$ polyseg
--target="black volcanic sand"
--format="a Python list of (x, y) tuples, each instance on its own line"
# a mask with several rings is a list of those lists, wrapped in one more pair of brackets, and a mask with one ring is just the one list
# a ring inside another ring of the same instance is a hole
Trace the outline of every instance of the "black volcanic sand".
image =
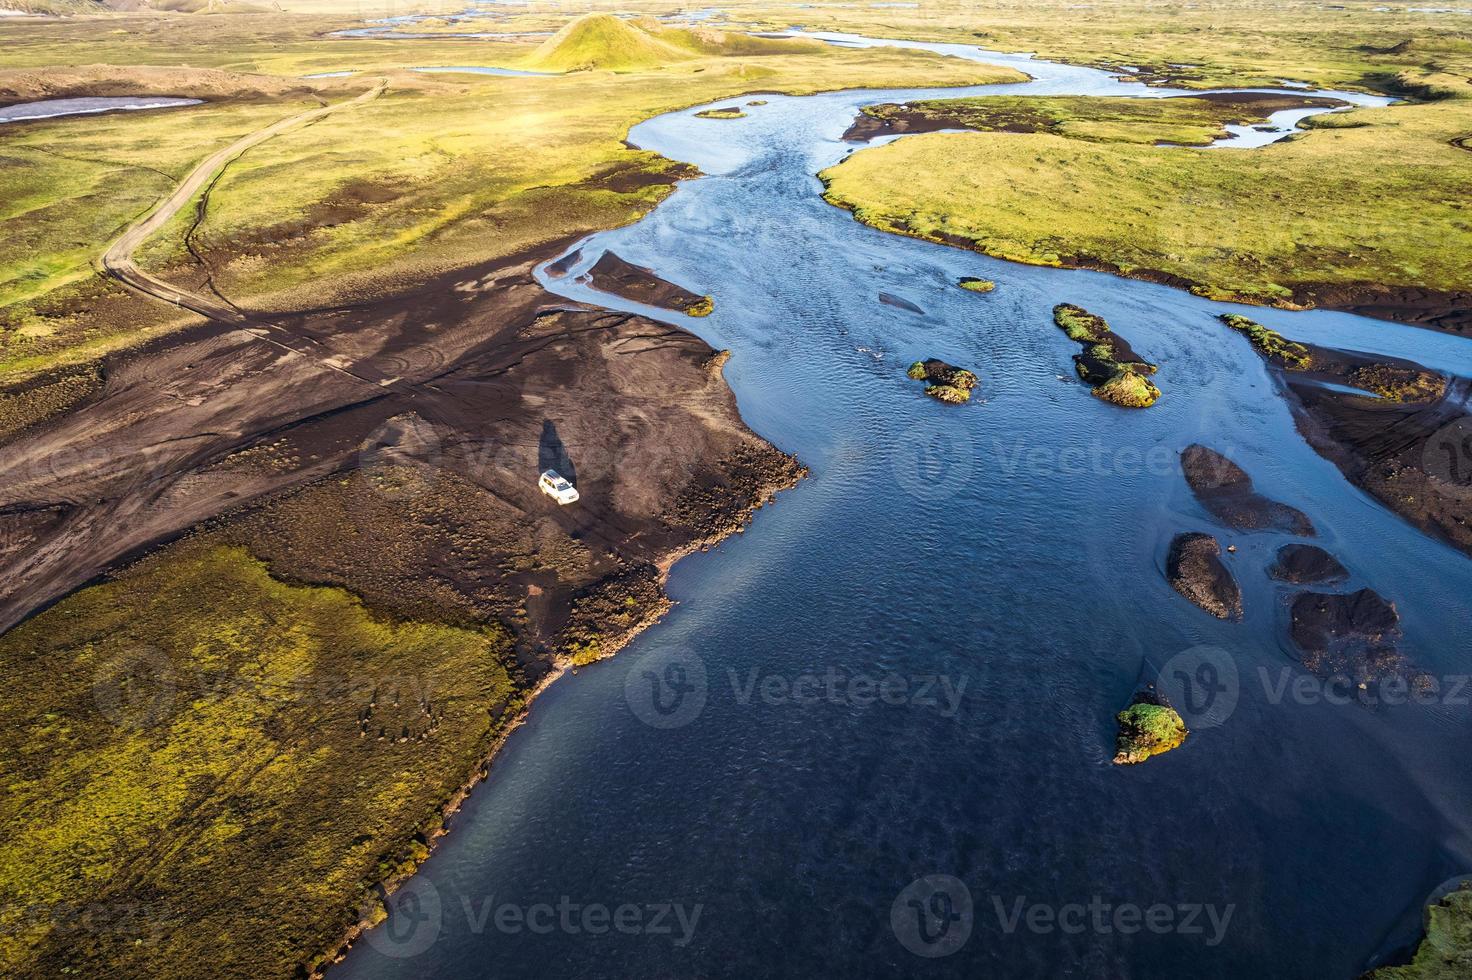
[(683, 313), (700, 303), (703, 297), (667, 281), (654, 274), (651, 270), (631, 264), (610, 251), (604, 253), (589, 271), (590, 283), (595, 289), (646, 305)]
[(554, 262), (547, 265), (546, 272), (553, 277), (561, 278), (566, 275), (580, 260), (582, 256), (582, 249), (578, 248), (571, 251)]
[[(1464, 407), (1472, 396), (1472, 379), (1445, 376), (1410, 361), (1305, 344), (1311, 360), (1308, 369), (1298, 371), (1274, 358), (1263, 356), (1290, 402), (1299, 432), (1319, 454), (1337, 466), (1351, 482), (1421, 530), (1472, 555), (1472, 444), (1465, 441), (1472, 433), (1472, 420)], [(1340, 391), (1323, 385), (1321, 380), (1373, 390), (1391, 397)]]
[(1405, 662), (1397, 647), (1400, 638), (1399, 615), (1393, 604), (1368, 588), (1349, 594), (1302, 592), (1294, 600), (1291, 607), (1290, 636), (1306, 668), (1323, 677), (1343, 675), (1360, 685), (1403, 674)]
[[(243, 544), (290, 580), (342, 584), (385, 611), (454, 621), (501, 621), (513, 629), (528, 676), (535, 679), (567, 643), (598, 639), (606, 653), (664, 609), (660, 574), (679, 555), (739, 529), (750, 511), (799, 478), (801, 466), (747, 431), (719, 371), (725, 357), (683, 331), (645, 319), (570, 304), (546, 295), (529, 272), (562, 244), (441, 278), (412, 293), (376, 304), (278, 317), (273, 322), (300, 339), (298, 354), (249, 331), (212, 323), (106, 359), (101, 390), (76, 407), (10, 438), (0, 465), (0, 630), (100, 575), (191, 530)], [(583, 500), (561, 509), (537, 491), (536, 474), (551, 464), (575, 481)]]
[(1307, 515), (1293, 507), (1270, 499), (1254, 491), (1252, 479), (1236, 464), (1226, 457), (1200, 444), (1193, 444), (1181, 453), (1181, 465), (1187, 481), (1199, 502), (1211, 513), (1229, 527), (1245, 531), (1278, 531), (1303, 536), (1314, 536), (1315, 530)]
[(1279, 549), (1275, 564), (1269, 568), (1269, 576), (1276, 580), (1296, 584), (1341, 583), (1349, 577), (1348, 570), (1332, 555), (1317, 546), (1305, 544), (1288, 544)]
[(1241, 591), (1231, 572), (1222, 561), (1220, 544), (1214, 537), (1203, 532), (1182, 533), (1172, 540), (1167, 560), (1167, 579), (1178, 593), (1208, 613), (1220, 619), (1240, 619), (1242, 615)]

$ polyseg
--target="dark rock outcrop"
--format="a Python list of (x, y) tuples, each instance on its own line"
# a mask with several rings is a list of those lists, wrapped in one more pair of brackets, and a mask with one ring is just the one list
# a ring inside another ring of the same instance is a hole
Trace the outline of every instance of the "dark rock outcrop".
[(1252, 479), (1235, 463), (1218, 452), (1199, 444), (1193, 444), (1183, 451), (1181, 458), (1183, 472), (1195, 496), (1210, 513), (1229, 527), (1246, 531), (1280, 531), (1302, 536), (1314, 536), (1316, 532), (1308, 516), (1293, 507), (1274, 501), (1255, 492)]
[(1180, 534), (1172, 541), (1167, 561), (1167, 579), (1175, 590), (1197, 606), (1219, 619), (1239, 619), (1242, 614), (1241, 590), (1231, 572), (1222, 561), (1220, 545), (1214, 537), (1205, 533), (1193, 532)]
[(1333, 583), (1343, 581), (1349, 577), (1348, 570), (1333, 556), (1317, 546), (1305, 544), (1289, 544), (1278, 550), (1276, 563), (1269, 569), (1269, 575), (1275, 580), (1297, 584)]

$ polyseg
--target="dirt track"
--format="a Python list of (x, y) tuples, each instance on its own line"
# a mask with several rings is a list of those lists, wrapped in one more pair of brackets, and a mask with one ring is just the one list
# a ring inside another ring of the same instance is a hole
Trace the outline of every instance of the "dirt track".
[[(143, 294), (223, 323), (240, 325), (257, 333), (263, 339), (300, 353), (316, 353), (325, 358), (331, 355), (326, 351), (313, 351), (310, 344), (284, 331), (275, 324), (254, 320), (228, 304), (169, 283), (139, 268), (132, 259), (136, 250), (165, 225), (226, 167), (251, 149), (289, 130), (312, 123), (337, 112), (364, 104), (377, 98), (387, 89), (388, 79), (381, 79), (375, 87), (352, 99), (319, 107), (281, 120), (246, 136), (206, 158), (184, 177), (172, 194), (146, 215), (125, 230), (105, 251), (98, 260), (99, 270)], [(328, 362), (329, 369), (342, 370), (339, 366)], [(373, 379), (359, 378), (368, 383), (375, 383)]]
[[(425, 553), (401, 573), (406, 583), (433, 575), (456, 594), (424, 598), (412, 611), (495, 618), (527, 597), (526, 585), (539, 583), (526, 634), (528, 648), (540, 645), (565, 619), (576, 594), (631, 564), (657, 566), (692, 545), (730, 533), (769, 492), (796, 479), (797, 465), (745, 430), (711, 349), (689, 334), (646, 319), (566, 304), (541, 290), (529, 270), (560, 245), (445, 278), (388, 303), (279, 318), (279, 328), (329, 357), (304, 356), (243, 328), (214, 323), (108, 360), (102, 393), (9, 441), (0, 463), (0, 611), (0, 631), (137, 554), (216, 518), (342, 474), (388, 464), (413, 466), (431, 482), (453, 480), (462, 489), (465, 514), (437, 521), (439, 525), (471, 522), (477, 506), (497, 528), (544, 528), (527, 549), (536, 568), (516, 576), (448, 554)], [(342, 582), (391, 604), (407, 591), (369, 573), (383, 562), (364, 562), (364, 524), (335, 538), (290, 530), (288, 518), (313, 526), (300, 505), (282, 514), (274, 556), (292, 566), (293, 577)], [(576, 470), (585, 503), (560, 510), (535, 493), (535, 476), (548, 450), (563, 452)], [(569, 539), (592, 556), (569, 571), (548, 556)], [(420, 497), (375, 523), (375, 533), (396, 522), (413, 527)], [(397, 378), (394, 384), (365, 385), (359, 378)], [(260, 518), (264, 542), (275, 517)]]

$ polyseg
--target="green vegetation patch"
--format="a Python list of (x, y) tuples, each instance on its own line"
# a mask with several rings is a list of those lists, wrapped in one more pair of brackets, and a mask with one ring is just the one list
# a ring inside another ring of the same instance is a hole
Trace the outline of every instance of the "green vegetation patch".
[[(121, 229), (164, 197), (183, 175), (216, 148), (323, 101), (346, 100), (386, 77), (390, 85), (383, 97), (258, 145), (225, 169), (199, 210), (189, 205), (136, 254), (140, 266), (188, 289), (217, 289), (236, 303), (269, 311), (396, 294), (426, 278), (635, 221), (661, 201), (692, 168), (624, 144), (630, 126), (663, 112), (769, 90), (800, 94), (858, 86), (960, 85), (1021, 80), (1018, 72), (923, 52), (846, 50), (811, 41), (782, 41), (636, 21), (625, 26), (658, 47), (658, 64), (636, 69), (582, 71), (548, 77), (429, 75), (404, 71), (405, 65), (458, 65), (468, 60), (465, 40), (417, 40), (407, 45), (320, 36), (346, 24), (312, 16), (170, 17), (167, 32), (135, 20), (85, 19), (7, 26), (6, 59), (26, 84), (47, 82), (50, 65), (159, 66), (137, 75), (155, 94), (179, 94), (167, 65), (227, 70), (248, 89), (189, 108), (7, 125), (0, 151), (0, 377), (15, 377), (87, 360), (189, 322), (193, 316), (133, 294), (96, 274), (91, 264)], [(475, 48), (510, 67), (534, 52), (534, 44), (509, 42)], [(352, 69), (354, 77), (306, 83), (298, 74)], [(573, 41), (583, 52), (568, 62), (603, 61), (594, 44)], [(582, 27), (582, 37), (619, 29), (603, 21)], [(564, 17), (553, 14), (527, 29), (554, 26)]]
[(1084, 349), (1074, 357), (1076, 371), (1081, 379), (1091, 385), (1094, 396), (1121, 407), (1144, 408), (1154, 404), (1162, 393), (1146, 376), (1156, 373), (1158, 366), (1141, 360), (1125, 341), (1112, 331), (1105, 319), (1073, 304), (1063, 303), (1054, 307), (1054, 323)]
[[(1472, 177), (1472, 155), (1453, 144), (1472, 129), (1472, 98), (1355, 111), (1339, 118), (1364, 125), (1315, 129), (1291, 140), (1253, 149), (1200, 151), (1148, 145), (1160, 132), (1143, 142), (1104, 141), (1074, 126), (1029, 133), (926, 133), (860, 151), (822, 173), (827, 199), (872, 226), (1036, 265), (1099, 268), (1185, 287), (1209, 298), (1294, 308), (1352, 305), (1402, 291), (1413, 297), (1472, 289), (1472, 274), (1462, 257), (1472, 252), (1472, 201), (1464, 191)], [(1079, 125), (1095, 126), (1091, 99), (1048, 100), (1056, 113), (1064, 103)]]
[[(500, 631), (384, 618), (341, 589), (292, 585), (277, 580), (244, 550), (188, 541), (162, 551), (110, 581), (83, 589), (0, 638), (0, 675), (8, 689), (28, 694), (0, 701), (0, 728), (7, 743), (0, 755), (0, 811), (9, 843), (0, 856), (0, 887), (13, 899), (0, 908), (0, 972), (13, 976), (95, 971), (103, 963), (114, 976), (187, 977), (207, 960), (223, 976), (287, 976), (306, 968), (372, 905), (370, 884), (414, 867), (440, 823), (440, 808), (485, 756), (522, 699), (509, 639)], [(101, 928), (76, 930), (76, 910), (89, 910)]]
[(705, 317), (710, 315), (714, 310), (714, 302), (711, 296), (705, 295), (685, 309), (686, 315), (693, 317)]
[(1461, 885), (1424, 910), (1425, 936), (1418, 947), (1410, 964), (1379, 969), (1369, 974), (1365, 980), (1459, 980), (1472, 975), (1472, 881), (1463, 881)]
[(711, 119), (735, 119), (744, 118), (748, 115), (739, 107), (731, 106), (701, 111), (695, 114), (696, 118)]
[(1287, 340), (1279, 333), (1241, 314), (1226, 313), (1219, 316), (1223, 323), (1248, 337), (1254, 347), (1267, 358), (1290, 370), (1308, 370), (1312, 365), (1312, 356), (1308, 346)]
[(926, 394), (948, 404), (962, 404), (969, 401), (972, 390), (977, 387), (979, 380), (973, 372), (934, 358), (915, 362), (907, 369), (907, 377), (927, 382)]
[(1138, 700), (1116, 716), (1119, 729), (1116, 745), (1117, 753), (1113, 761), (1117, 764), (1137, 764), (1151, 757), (1174, 749), (1183, 744), (1188, 732), (1183, 720), (1173, 708), (1145, 700)]
[(989, 293), (995, 289), (995, 283), (989, 280), (973, 277), (963, 277), (958, 281), (958, 285), (962, 288), (977, 293)]

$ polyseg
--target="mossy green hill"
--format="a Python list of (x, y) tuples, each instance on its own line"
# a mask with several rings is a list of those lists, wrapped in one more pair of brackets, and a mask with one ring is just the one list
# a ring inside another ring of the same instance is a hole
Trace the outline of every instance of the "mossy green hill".
[(600, 69), (626, 71), (652, 68), (696, 57), (695, 52), (669, 43), (612, 14), (590, 14), (569, 23), (530, 54), (523, 63), (527, 69), (554, 72)]
[(667, 27), (650, 18), (629, 20), (610, 14), (588, 14), (569, 23), (537, 48), (521, 64), (531, 70), (553, 72), (588, 70), (637, 71), (655, 68), (708, 56), (751, 56), (797, 52), (818, 47), (815, 42), (761, 38), (710, 30), (695, 30)]

